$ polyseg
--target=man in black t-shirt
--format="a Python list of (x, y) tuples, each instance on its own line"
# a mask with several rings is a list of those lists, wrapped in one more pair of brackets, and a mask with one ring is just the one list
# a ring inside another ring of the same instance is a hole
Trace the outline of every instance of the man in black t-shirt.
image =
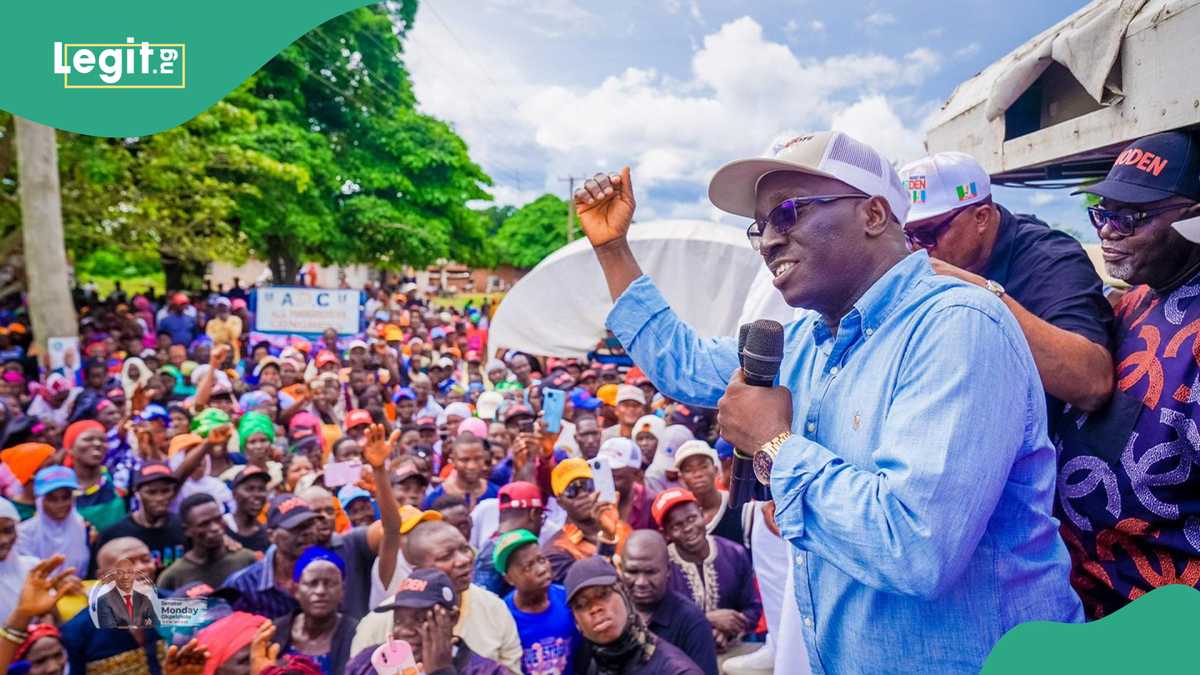
[(139, 508), (122, 520), (103, 531), (95, 543), (92, 557), (93, 575), (97, 557), (95, 553), (108, 541), (121, 537), (133, 537), (145, 543), (156, 563), (158, 573), (184, 554), (186, 540), (180, 518), (170, 512), (170, 506), (178, 490), (179, 482), (166, 464), (159, 462), (150, 462), (143, 465), (133, 477), (133, 489), (138, 498)]
[(225, 533), (244, 547), (253, 551), (265, 553), (270, 544), (266, 528), (259, 522), (258, 517), (266, 504), (270, 475), (268, 471), (256, 466), (248, 465), (233, 479), (232, 488), (235, 505), (234, 513), (224, 515)]
[(620, 561), (620, 572), (636, 610), (641, 614), (648, 628), (661, 638), (673, 644), (690, 657), (708, 675), (716, 675), (718, 671), (715, 643), (710, 624), (699, 607), (689, 599), (668, 589), (670, 566), (666, 539), (655, 530), (636, 530), (627, 538)]
[(172, 591), (189, 583), (200, 581), (213, 588), (218, 587), (235, 572), (254, 563), (257, 558), (253, 551), (243, 548), (233, 551), (228, 550), (224, 525), (222, 521), (222, 507), (211, 494), (199, 492), (187, 496), (180, 505), (179, 516), (185, 527), (190, 546), (187, 552), (159, 575), (157, 586), (164, 591)]
[(903, 230), (910, 250), (926, 249), (935, 273), (956, 277), (992, 292), (1002, 300), (1017, 320), (1031, 348), (1046, 393), (1051, 430), (1063, 411), (1064, 403), (1086, 411), (1096, 411), (1110, 398), (1114, 385), (1112, 360), (1109, 351), (1113, 313), (1094, 267), (1079, 242), (1030, 215), (1015, 214), (992, 201), (989, 176), (974, 158), (964, 153), (946, 152), (923, 158), (904, 167), (899, 174), (913, 203)]

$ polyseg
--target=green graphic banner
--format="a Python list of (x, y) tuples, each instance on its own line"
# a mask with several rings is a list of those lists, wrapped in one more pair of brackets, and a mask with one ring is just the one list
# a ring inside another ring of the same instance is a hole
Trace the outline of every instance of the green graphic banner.
[(218, 0), (201, 3), (126, 0), (122, 2), (7, 2), (0, 37), (0, 57), (5, 65), (0, 88), (0, 108), (62, 130), (100, 136), (142, 136), (180, 125), (221, 99), (287, 45), (320, 24), (351, 9), (372, 3), (359, 0), (242, 1)]

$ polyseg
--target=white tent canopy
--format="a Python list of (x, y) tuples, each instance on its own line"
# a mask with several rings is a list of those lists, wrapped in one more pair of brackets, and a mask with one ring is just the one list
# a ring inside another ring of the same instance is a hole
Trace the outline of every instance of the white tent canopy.
[[(734, 335), (747, 312), (753, 318), (790, 318), (792, 312), (773, 288), (764, 289), (760, 278), (753, 302), (747, 302), (751, 289), (764, 266), (760, 255), (752, 249), (742, 229), (706, 221), (664, 220), (636, 224), (630, 229), (629, 242), (642, 270), (652, 278), (675, 312), (703, 337)], [(503, 348), (550, 356), (581, 357), (593, 350), (605, 334), (605, 318), (613, 305), (599, 263), (586, 239), (580, 239), (554, 252), (514, 285), (502, 301), (490, 325), (488, 354)]]

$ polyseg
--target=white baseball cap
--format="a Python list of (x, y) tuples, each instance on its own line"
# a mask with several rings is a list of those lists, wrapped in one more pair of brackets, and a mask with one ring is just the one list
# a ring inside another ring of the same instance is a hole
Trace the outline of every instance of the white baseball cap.
[(676, 450), (674, 460), (674, 469), (678, 470), (684, 461), (693, 456), (702, 456), (710, 458), (715, 466), (720, 467), (720, 460), (716, 450), (703, 441), (699, 440), (692, 440), (684, 443)]
[(644, 406), (646, 403), (644, 392), (638, 387), (631, 385), (619, 385), (617, 395), (617, 403), (625, 401), (635, 401)]
[(599, 449), (598, 455), (607, 458), (612, 469), (631, 468), (640, 469), (642, 464), (642, 454), (640, 449), (634, 441), (623, 437), (617, 437), (605, 441)]
[(838, 180), (868, 195), (882, 197), (888, 202), (893, 214), (901, 224), (905, 223), (909, 205), (898, 176), (888, 160), (873, 148), (841, 132), (825, 131), (793, 136), (773, 145), (765, 158), (736, 160), (721, 167), (714, 175), (709, 185), (709, 199), (719, 210), (754, 219), (757, 185), (764, 176), (775, 171), (795, 171)]
[(990, 178), (973, 156), (959, 152), (941, 152), (909, 163), (900, 170), (900, 176), (912, 205), (906, 222), (913, 222), (945, 214), (955, 209), (984, 201), (991, 196)]

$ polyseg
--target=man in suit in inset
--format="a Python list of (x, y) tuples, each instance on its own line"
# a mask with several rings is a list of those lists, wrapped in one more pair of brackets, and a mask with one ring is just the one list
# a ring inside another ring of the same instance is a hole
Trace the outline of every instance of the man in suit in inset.
[(158, 626), (160, 621), (152, 601), (148, 596), (134, 588), (134, 582), (137, 577), (133, 562), (127, 558), (117, 563), (112, 573), (112, 580), (115, 586), (98, 599), (96, 610), (97, 621), (100, 628), (122, 629), (153, 628)]

